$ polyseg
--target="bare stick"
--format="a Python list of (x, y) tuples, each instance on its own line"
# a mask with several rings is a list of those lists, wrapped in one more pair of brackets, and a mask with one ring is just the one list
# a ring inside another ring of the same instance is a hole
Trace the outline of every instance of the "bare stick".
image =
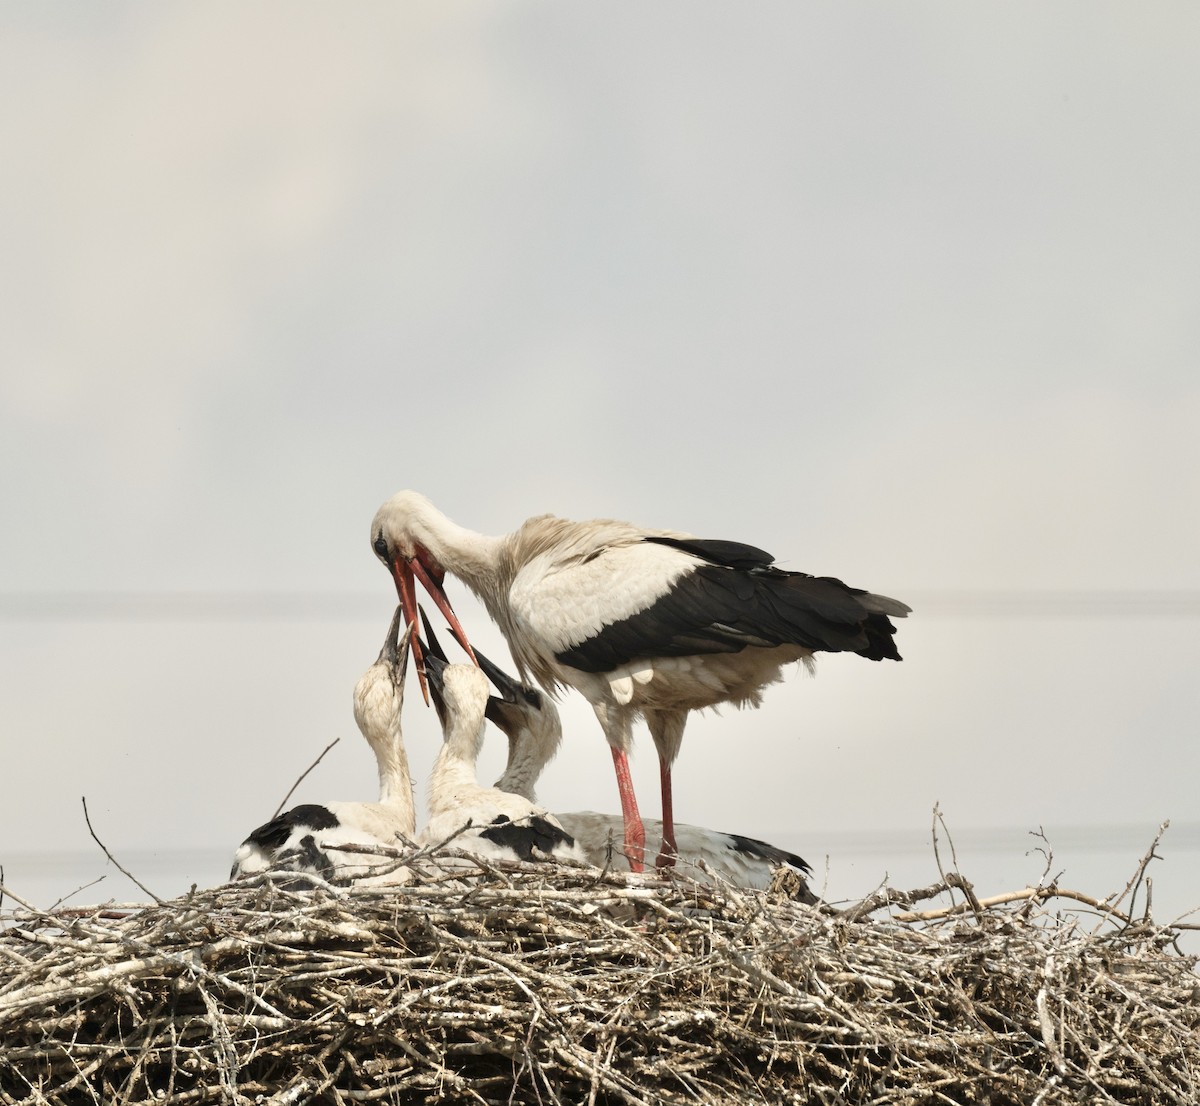
[(1107, 902), (1073, 890), (1060, 889), (1056, 886), (1046, 887), (1040, 885), (976, 900), (975, 905), (968, 903), (957, 903), (951, 906), (922, 911), (911, 911), (892, 915), (895, 920), (904, 922), (937, 920), (965, 913), (969, 908), (981, 910), (1018, 901), (1040, 902), (1055, 898), (1075, 900), (1094, 908), (1106, 916), (1113, 917), (1127, 924), (1131, 919), (1124, 913), (1111, 907)]
[(95, 833), (91, 823), (87, 808), (86, 797), (81, 798), (86, 825), (92, 838), (102, 850), (110, 862), (139, 888), (161, 906), (163, 900), (143, 884), (124, 867), (120, 864)]
[(340, 742), (340, 738), (335, 738), (318, 756), (314, 761), (298, 778), (286, 794), (272, 815), (272, 819), (278, 816), (292, 795), (304, 780), (319, 764), (324, 757), (334, 746)]
[[(1039, 839), (1044, 844), (1035, 846), (1031, 851), (1042, 853), (1044, 861), (1043, 871), (1038, 881), (1039, 886), (1047, 885), (1049, 874), (1053, 866), (1053, 848), (1041, 824), (1036, 831), (1028, 831), (1029, 836)], [(1052, 884), (1056, 883), (1061, 873), (1052, 880), (1048, 881)]]
[[(940, 809), (940, 804), (935, 804), (933, 811), (933, 821), (931, 829), (934, 852), (939, 872), (948, 889), (956, 887), (963, 892), (976, 915), (981, 914), (981, 909), (972, 885), (962, 876), (953, 840)], [(950, 849), (954, 871), (949, 876), (943, 869), (939, 848), (937, 830), (939, 823), (945, 833)]]
[(1131, 924), (1134, 905), (1138, 891), (1145, 877), (1146, 870), (1153, 859), (1161, 859), (1155, 851), (1170, 824), (1169, 820), (1164, 820), (1160, 825), (1150, 846), (1141, 859), (1136, 870), (1127, 883), (1124, 890), (1115, 898), (1111, 896), (1106, 901), (1113, 913), (1118, 913), (1115, 908), (1129, 896), (1130, 902), (1128, 909), (1129, 913), (1126, 919), (1126, 925)]
[(78, 887), (74, 890), (56, 900), (48, 909), (48, 913), (52, 913), (69, 899), (85, 890), (98, 884), (106, 877), (103, 875)]

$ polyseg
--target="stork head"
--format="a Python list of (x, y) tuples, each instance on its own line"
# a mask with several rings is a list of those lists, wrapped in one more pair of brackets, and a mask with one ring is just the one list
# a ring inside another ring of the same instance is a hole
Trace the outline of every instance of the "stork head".
[(561, 742), (562, 732), (561, 719), (554, 703), (540, 691), (517, 681), (476, 649), (475, 656), (479, 666), (499, 693), (489, 697), (486, 715), (508, 738), (509, 750), (505, 770), (495, 785), (498, 789), (522, 795), (531, 801), (535, 799), (534, 786), (544, 767), (555, 755)]
[(475, 761), (482, 746), (484, 718), (488, 697), (487, 680), (479, 668), (471, 665), (449, 663), (436, 645), (432, 643), (425, 657), (426, 673), (433, 702), (442, 725), (444, 741), (448, 744), (458, 743), (458, 754)]
[(530, 724), (548, 712), (557, 713), (552, 703), (548, 702), (540, 691), (519, 682), (496, 665), (477, 648), (474, 654), (477, 662), (498, 693), (489, 697), (487, 717), (511, 737), (515, 731)]
[[(487, 696), (484, 715), (506, 735), (509, 747), (506, 768), (494, 785), (500, 790), (523, 796), (531, 802), (535, 800), (535, 784), (545, 766), (555, 755), (561, 742), (562, 732), (561, 720), (555, 704), (540, 691), (517, 681), (476, 648), (473, 654), (479, 669), (495, 687), (497, 694)], [(443, 673), (451, 666), (423, 608), (419, 608), (427, 646), (425, 656), (433, 699), (444, 728), (448, 724), (441, 688)]]
[(354, 690), (354, 712), (356, 721), (364, 736), (372, 746), (392, 740), (394, 734), (398, 733), (404, 696), (404, 677), (408, 654), (411, 629), (405, 625), (402, 630), (403, 612), (399, 605), (393, 615), (384, 643), (376, 660), (358, 681)]
[[(390, 498), (377, 511), (371, 525), (372, 548), (393, 578), (406, 623), (411, 631), (417, 620), (416, 580), (420, 582), (470, 653), (466, 635), (445, 594), (444, 583), (446, 569), (430, 546), (436, 547), (439, 530), (444, 531), (453, 525), (423, 496), (413, 491), (403, 491)], [(420, 639), (413, 635), (413, 652), (423, 696), (428, 704), (429, 698)]]

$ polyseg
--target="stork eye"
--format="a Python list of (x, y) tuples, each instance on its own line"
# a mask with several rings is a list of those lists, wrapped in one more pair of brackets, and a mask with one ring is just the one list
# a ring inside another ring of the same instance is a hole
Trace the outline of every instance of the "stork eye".
[(377, 556), (386, 562), (389, 550), (381, 530), (373, 542), (373, 548)]
[(526, 701), (534, 710), (541, 711), (543, 706), (542, 699), (540, 692), (533, 688), (528, 687), (520, 689)]

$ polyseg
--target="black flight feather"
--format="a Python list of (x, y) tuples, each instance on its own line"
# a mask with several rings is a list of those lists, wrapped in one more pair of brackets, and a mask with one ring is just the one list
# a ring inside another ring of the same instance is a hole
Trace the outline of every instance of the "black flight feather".
[[(561, 663), (589, 672), (606, 672), (630, 662), (650, 658), (738, 652), (747, 647), (771, 647), (791, 644), (817, 652), (853, 652), (871, 660), (901, 659), (894, 645), (895, 626), (877, 607), (902, 612), (904, 605), (848, 586), (838, 579), (776, 569), (758, 559), (750, 569), (703, 562), (676, 579), (670, 589), (642, 611), (604, 627), (590, 638), (555, 654)], [(727, 559), (748, 562), (763, 551), (733, 543), (684, 543), (675, 540), (646, 539), (681, 548), (691, 544), (698, 548), (750, 550), (740, 556), (725, 551)]]
[(495, 818), (490, 826), (480, 832), (480, 836), (500, 846), (511, 850), (517, 858), (527, 861), (536, 861), (549, 856), (557, 845), (574, 846), (574, 838), (542, 816), (532, 815), (514, 822), (501, 814)]
[(802, 858), (763, 841), (736, 834), (725, 834), (734, 843), (731, 847), (740, 852), (763, 859), (774, 864), (787, 864), (807, 874), (811, 872), (811, 866)]

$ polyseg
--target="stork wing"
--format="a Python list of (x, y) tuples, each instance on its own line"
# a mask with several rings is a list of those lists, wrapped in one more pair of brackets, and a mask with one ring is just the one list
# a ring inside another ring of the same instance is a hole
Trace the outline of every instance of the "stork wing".
[(556, 650), (558, 662), (588, 672), (606, 672), (633, 661), (653, 658), (735, 652), (745, 648), (793, 645), (814, 651), (852, 651), (870, 659), (900, 659), (892, 639), (895, 629), (885, 613), (906, 614), (906, 605), (848, 586), (833, 577), (816, 577), (775, 568), (764, 551), (737, 543), (654, 537), (645, 540), (683, 553), (673, 572), (657, 576), (657, 587), (642, 582), (640, 609), (632, 610), (614, 593), (611, 616), (590, 632)]

